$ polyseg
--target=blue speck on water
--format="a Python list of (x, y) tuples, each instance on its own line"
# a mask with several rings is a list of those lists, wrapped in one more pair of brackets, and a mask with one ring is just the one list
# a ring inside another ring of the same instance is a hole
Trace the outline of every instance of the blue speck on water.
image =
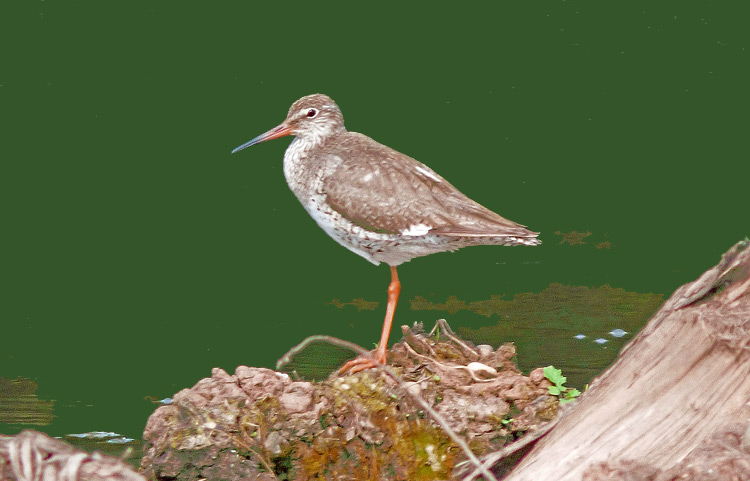
[(134, 439), (121, 436), (121, 437), (110, 439), (106, 441), (107, 443), (118, 444), (125, 444), (133, 441)]
[(604, 344), (608, 342), (608, 340), (607, 339), (599, 338), (593, 341), (598, 344)]
[(576, 339), (581, 340), (586, 338), (587, 336), (583, 334), (578, 334), (573, 337)]
[(619, 329), (615, 329), (609, 332), (609, 334), (613, 336), (613, 337), (620, 338), (628, 334), (627, 332), (623, 330), (618, 328)]
[(161, 400), (160, 399), (159, 403), (165, 405), (173, 404), (171, 403), (173, 402), (172, 398), (165, 398)]

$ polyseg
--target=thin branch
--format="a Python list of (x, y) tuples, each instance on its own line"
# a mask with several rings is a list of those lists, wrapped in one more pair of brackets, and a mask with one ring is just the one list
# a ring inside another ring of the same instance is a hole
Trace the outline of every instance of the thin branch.
[(434, 328), (430, 333), (431, 336), (437, 328), (441, 328), (444, 332), (444, 334), (465, 351), (465, 353), (469, 353), (477, 360), (481, 358), (480, 354), (476, 350), (472, 348), (459, 338), (456, 335), (452, 330), (445, 319), (438, 319)]
[[(460, 370), (464, 370), (469, 374), (473, 381), (480, 383), (493, 382), (497, 377), (497, 372), (492, 368), (484, 364), (477, 362), (470, 363), (469, 366), (444, 364), (434, 359), (416, 352), (408, 343), (404, 343), (404, 346), (410, 354), (423, 359), (430, 363), (435, 365), (440, 368), (446, 370), (451, 369)], [(476, 371), (480, 370), (485, 373), (489, 371), (495, 376), (491, 379), (482, 379), (477, 376)]]
[(415, 335), (413, 331), (409, 327), (404, 325), (405, 326), (401, 326), (403, 338), (407, 341), (403, 344), (408, 345), (412, 343), (418, 346), (427, 350), (434, 357), (438, 357), (434, 350), (426, 340), (419, 336)]
[[(482, 461), (482, 466), (486, 468), (490, 468), (503, 459), (517, 452), (546, 434), (557, 424), (558, 420), (556, 419), (532, 433), (524, 435), (524, 437), (501, 449), (483, 456)], [(472, 481), (478, 476), (485, 473), (478, 467), (477, 467), (468, 475), (461, 481)]]
[[(272, 475), (274, 479), (279, 480), (278, 476), (275, 473), (269, 462), (265, 458), (264, 456), (242, 440), (239, 436), (233, 436), (234, 441), (241, 445), (242, 447), (255, 454), (268, 473)], [(245, 433), (243, 429), (243, 434)]]
[(300, 343), (292, 348), (277, 361), (276, 366), (276, 370), (280, 370), (282, 368), (292, 360), (292, 358), (309, 345), (315, 342), (323, 342), (327, 343), (351, 350), (371, 359), (371, 353), (360, 346), (354, 343), (327, 335), (314, 335), (306, 338)]

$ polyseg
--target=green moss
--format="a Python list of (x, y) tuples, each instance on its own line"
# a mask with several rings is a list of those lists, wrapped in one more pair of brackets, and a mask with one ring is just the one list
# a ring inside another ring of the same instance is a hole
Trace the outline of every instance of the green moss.
[[(376, 479), (411, 480), (424, 481), (448, 478), (453, 467), (455, 447), (445, 433), (422, 420), (405, 406), (380, 377), (370, 373), (335, 380), (327, 385), (326, 396), (335, 401), (332, 411), (321, 424), (321, 430), (313, 435), (311, 442), (297, 442), (294, 447), (299, 468), (298, 479), (303, 480), (344, 478), (349, 479)], [(356, 419), (355, 425), (346, 428), (336, 425), (336, 419)], [(347, 441), (347, 431), (354, 429), (358, 434)], [(370, 430), (361, 426), (358, 421), (371, 425)]]

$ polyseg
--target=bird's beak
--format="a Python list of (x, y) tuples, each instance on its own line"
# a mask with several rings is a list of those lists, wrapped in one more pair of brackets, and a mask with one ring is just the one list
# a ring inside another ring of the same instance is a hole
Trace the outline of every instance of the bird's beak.
[(235, 153), (241, 150), (261, 142), (289, 135), (292, 133), (292, 127), (285, 122), (276, 127), (258, 136), (234, 149), (231, 153)]

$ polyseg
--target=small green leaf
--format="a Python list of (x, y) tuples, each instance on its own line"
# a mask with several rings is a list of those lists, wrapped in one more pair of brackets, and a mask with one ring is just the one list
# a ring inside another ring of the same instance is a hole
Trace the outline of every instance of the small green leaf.
[(581, 393), (580, 391), (574, 388), (569, 388), (567, 392), (565, 394), (566, 398), (570, 398), (572, 399), (578, 397)]
[(551, 366), (546, 366), (543, 370), (545, 377), (557, 386), (561, 386), (567, 381), (566, 377), (562, 375), (562, 371)]
[(572, 401), (582, 393), (574, 388), (569, 388), (563, 385), (568, 380), (564, 375), (563, 377), (561, 370), (557, 369), (552, 366), (548, 366), (543, 369), (545, 377), (555, 385), (548, 388), (550, 394), (558, 397), (561, 405)]

